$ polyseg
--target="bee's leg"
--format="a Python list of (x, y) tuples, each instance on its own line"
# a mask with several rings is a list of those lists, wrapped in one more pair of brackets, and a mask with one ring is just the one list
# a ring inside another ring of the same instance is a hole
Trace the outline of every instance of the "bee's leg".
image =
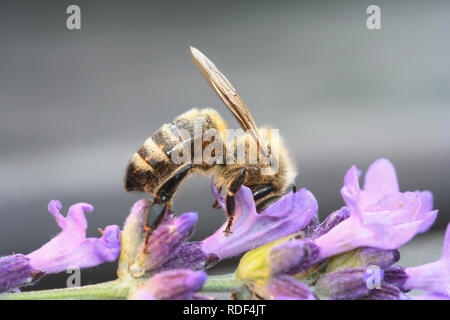
[[(212, 206), (214, 209), (221, 209), (221, 207), (216, 199)], [(222, 191), (222, 188), (221, 187), (218, 189), (219, 195)]]
[(155, 196), (163, 202), (169, 202), (174, 194), (177, 188), (181, 182), (183, 180), (193, 167), (193, 164), (188, 164), (180, 169), (160, 187)]
[(217, 209), (221, 209), (221, 207), (217, 200), (214, 200), (216, 201), (212, 204), (212, 208)]
[[(155, 198), (151, 206), (148, 214), (147, 219), (146, 228), (145, 226), (146, 231), (150, 232), (154, 230), (164, 221), (167, 214), (169, 210), (168, 205), (165, 203), (160, 201), (159, 199)], [(156, 216), (155, 220), (152, 218)]]
[[(155, 230), (166, 218), (171, 206), (171, 199), (176, 190), (180, 183), (186, 176), (194, 165), (190, 164), (179, 170), (159, 188), (155, 195), (153, 203), (150, 209), (147, 221), (147, 230)], [(150, 218), (154, 217), (156, 214), (157, 218), (152, 222), (150, 222)]]
[(234, 218), (235, 206), (235, 200), (234, 195), (244, 183), (246, 176), (246, 168), (241, 168), (238, 174), (231, 183), (228, 188), (228, 190), (226, 198), (226, 207), (228, 222), (225, 230), (224, 231), (225, 235), (228, 236), (231, 232), (231, 227), (233, 223)]

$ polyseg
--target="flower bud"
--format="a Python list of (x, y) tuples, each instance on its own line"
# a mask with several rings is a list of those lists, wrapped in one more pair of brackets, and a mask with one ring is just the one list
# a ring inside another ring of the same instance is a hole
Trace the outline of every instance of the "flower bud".
[(326, 219), (322, 222), (314, 232), (312, 236), (313, 238), (317, 238), (321, 236), (326, 233), (333, 228), (338, 224), (346, 219), (350, 216), (350, 211), (347, 207), (343, 207), (340, 209), (335, 211), (328, 215)]
[(152, 276), (144, 285), (144, 286), (138, 289), (131, 294), (128, 299), (135, 300), (139, 299), (148, 300), (184, 300), (192, 298), (195, 293), (201, 289), (206, 281), (207, 277), (206, 273), (203, 271), (194, 271), (186, 269), (175, 269), (173, 270), (165, 271)]
[(379, 289), (372, 289), (369, 294), (362, 298), (364, 300), (409, 300), (410, 298), (403, 293), (399, 288), (394, 285), (385, 283), (381, 283), (381, 285)]
[(394, 285), (400, 289), (405, 292), (410, 291), (404, 288), (404, 287), (406, 280), (407, 282), (408, 276), (406, 272), (405, 273), (405, 268), (398, 266), (392, 266), (388, 268), (387, 268), (384, 273), (384, 280), (386, 283)]
[(285, 242), (296, 235), (291, 235), (286, 237), (266, 244), (250, 251), (243, 255), (236, 270), (236, 277), (243, 281), (251, 281), (264, 283), (270, 278), (271, 274), (271, 267), (269, 258), (269, 254), (272, 248), (277, 245)]
[(257, 295), (267, 300), (317, 300), (317, 298), (311, 290), (306, 285), (290, 276), (286, 275), (281, 275), (271, 278), (270, 281), (264, 286), (254, 286), (253, 289)]
[(364, 247), (343, 253), (339, 255), (334, 256), (328, 260), (327, 272), (331, 272), (337, 270), (341, 268), (366, 268), (372, 265), (376, 265), (383, 269), (387, 268), (396, 262), (400, 259), (400, 253), (397, 249), (391, 250), (386, 250), (368, 247)]
[(319, 249), (311, 239), (291, 239), (287, 241), (276, 245), (269, 252), (269, 260), (272, 276), (280, 274), (288, 274), (292, 275), (301, 272), (318, 263)]
[(174, 269), (181, 268), (185, 268), (193, 270), (204, 270), (212, 267), (219, 262), (219, 257), (213, 253), (209, 254), (203, 251), (202, 247), (200, 242), (185, 242), (177, 251), (161, 268), (161, 270)]
[(367, 276), (365, 268), (348, 268), (344, 269), (341, 269), (327, 274), (320, 278), (316, 285), (316, 290), (315, 291), (319, 296), (331, 299), (342, 300), (357, 299), (368, 294), (370, 290), (366, 280)]
[(128, 268), (135, 260), (137, 254), (142, 244), (144, 237), (144, 226), (149, 210), (151, 203), (150, 199), (141, 199), (134, 204), (125, 222), (121, 235), (121, 251), (118, 270), (119, 277), (127, 274)]
[(14, 290), (17, 288), (30, 284), (41, 277), (43, 273), (33, 268), (29, 263), (29, 259), (21, 254), (17, 254), (9, 256), (0, 257), (0, 293), (9, 292)]
[(312, 217), (309, 223), (301, 230), (304, 235), (304, 237), (312, 237), (315, 233), (317, 229), (318, 229), (320, 225), (319, 221), (318, 212), (316, 211), (314, 215)]
[(196, 224), (198, 217), (196, 213), (189, 212), (170, 220), (160, 225), (150, 236), (142, 246), (130, 271), (133, 276), (139, 276), (148, 271), (155, 271), (161, 267), (174, 254), (189, 237), (192, 233)]

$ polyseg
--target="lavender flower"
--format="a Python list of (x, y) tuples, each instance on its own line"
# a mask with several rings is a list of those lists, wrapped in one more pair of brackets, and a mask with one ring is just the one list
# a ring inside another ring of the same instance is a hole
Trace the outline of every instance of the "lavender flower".
[(42, 247), (27, 255), (18, 254), (0, 258), (0, 292), (6, 292), (31, 283), (45, 274), (57, 273), (66, 270), (71, 266), (75, 265), (81, 268), (86, 268), (96, 266), (105, 262), (111, 262), (116, 260), (120, 252), (120, 230), (118, 226), (113, 225), (107, 226), (103, 232), (102, 238), (86, 238), (87, 221), (85, 217), (84, 212), (93, 212), (93, 208), (90, 204), (82, 203), (76, 204), (70, 207), (66, 218), (60, 212), (62, 206), (60, 202), (56, 200), (52, 200), (48, 205), (49, 212), (53, 215), (62, 231)]
[[(347, 172), (344, 179), (344, 185), (341, 190), (341, 194), (345, 201), (352, 211), (361, 212), (365, 211), (370, 212), (384, 199), (389, 195), (395, 194), (399, 194), (399, 189), (395, 169), (388, 159), (379, 159), (370, 165), (365, 177), (364, 190), (360, 189), (358, 180), (360, 173), (354, 165)], [(417, 214), (417, 219), (422, 219), (432, 211), (433, 203), (433, 197), (430, 191), (415, 191), (420, 201), (420, 206), (415, 213)], [(418, 232), (425, 232), (431, 226), (434, 221), (433, 219), (426, 219)]]
[(106, 227), (101, 238), (86, 238), (87, 221), (84, 212), (93, 212), (93, 206), (85, 203), (79, 203), (70, 207), (66, 218), (59, 212), (62, 207), (60, 202), (56, 200), (51, 200), (48, 206), (49, 212), (53, 215), (62, 231), (46, 244), (40, 248), (26, 256), (29, 260), (31, 267), (35, 270), (39, 270), (45, 273), (57, 273), (65, 270), (70, 266), (75, 265), (81, 268), (86, 268), (96, 266), (105, 262), (112, 262), (116, 260), (120, 252), (120, 228), (114, 224)]
[[(398, 248), (417, 234), (428, 230), (436, 218), (437, 210), (433, 210), (433, 196), (429, 191), (399, 192), (395, 170), (389, 161), (380, 158), (371, 165), (366, 175), (364, 190), (359, 189), (358, 171), (354, 165), (346, 174), (341, 192), (347, 206), (332, 213), (320, 224), (317, 215), (317, 201), (307, 189), (287, 194), (260, 213), (257, 213), (251, 190), (244, 186), (235, 195), (236, 207), (232, 232), (228, 237), (224, 235), (225, 224), (203, 241), (187, 242), (197, 223), (198, 213), (188, 212), (177, 217), (170, 211), (156, 229), (147, 228), (146, 222), (152, 202), (146, 199), (136, 202), (126, 220), (122, 233), (117, 226), (107, 226), (101, 238), (86, 238), (87, 223), (84, 213), (92, 211), (94, 207), (82, 203), (71, 206), (66, 218), (60, 213), (61, 205), (58, 201), (50, 201), (49, 209), (62, 231), (47, 244), (28, 255), (18, 254), (0, 258), (0, 292), (12, 292), (22, 286), (30, 284), (44, 274), (62, 271), (72, 265), (87, 267), (114, 260), (121, 251), (118, 272), (120, 281), (114, 281), (105, 286), (87, 288), (105, 296), (122, 297), (125, 291), (129, 299), (177, 299), (208, 300), (212, 298), (198, 294), (207, 279), (206, 273), (194, 271), (211, 267), (219, 261), (245, 252), (235, 273), (211, 279), (208, 288), (237, 290), (232, 296), (238, 299), (294, 299), (298, 300), (327, 299), (399, 300), (410, 299), (404, 292), (414, 289), (426, 290), (426, 294), (412, 299), (450, 299), (450, 223), (445, 234), (443, 255), (439, 260), (425, 265), (409, 268), (392, 265), (400, 259)], [(217, 201), (225, 208), (223, 197), (213, 188)], [(58, 293), (42, 291), (41, 297), (57, 297)]]
[(388, 282), (396, 285), (405, 291), (417, 289), (428, 291), (428, 295), (433, 296), (447, 297), (447, 299), (450, 299), (450, 223), (447, 228), (444, 240), (444, 246), (443, 253), (440, 259), (434, 262), (419, 266), (408, 268), (394, 267), (387, 270), (389, 276), (387, 280)]
[(202, 288), (207, 278), (206, 272), (198, 271), (197, 272), (186, 269), (173, 269), (175, 270), (164, 271), (153, 276), (140, 288), (131, 293), (128, 299), (135, 300), (181, 300), (194, 299), (198, 296), (194, 294)]
[[(269, 250), (274, 244), (287, 239), (282, 238), (302, 230), (316, 214), (318, 206), (315, 198), (309, 190), (303, 189), (295, 193), (291, 192), (258, 214), (256, 210), (252, 194), (249, 188), (243, 186), (236, 195), (237, 209), (235, 213), (235, 222), (232, 229), (233, 233), (228, 237), (223, 236), (224, 225), (214, 234), (200, 243), (202, 250), (206, 253), (214, 253), (221, 259), (229, 257), (259, 247), (258, 249), (248, 252), (241, 260), (237, 273), (241, 279), (253, 279), (258, 278), (267, 280), (271, 273), (267, 257)], [(223, 205), (223, 200), (216, 191), (217, 201)]]
[(344, 179), (344, 185), (341, 191), (343, 197), (348, 206), (355, 210), (362, 210), (373, 204), (378, 202), (384, 196), (391, 193), (399, 193), (399, 188), (395, 169), (388, 159), (379, 159), (371, 164), (365, 176), (364, 190), (360, 190), (358, 179), (361, 173), (354, 165), (348, 171)]
[(139, 277), (146, 273), (153, 274), (164, 270), (181, 268), (202, 269), (209, 263), (213, 264), (217, 259), (213, 256), (205, 256), (203, 251), (197, 247), (196, 242), (186, 242), (194, 230), (198, 217), (197, 213), (186, 213), (176, 218), (173, 213), (169, 212), (166, 219), (158, 227), (149, 234), (145, 227), (151, 204), (151, 200), (143, 199), (136, 202), (132, 208), (130, 214), (127, 218), (122, 233), (122, 251), (119, 263), (119, 277), (123, 277), (130, 274), (134, 277)]
[[(344, 207), (332, 213), (311, 233), (310, 238), (302, 238), (301, 234), (293, 235), (249, 252), (242, 258), (236, 274), (238, 278), (265, 288), (277, 277), (289, 275), (310, 283), (310, 275), (320, 278), (315, 287), (319, 295), (333, 299), (346, 299), (367, 296), (366, 298), (395, 297), (387, 283), (384, 291), (371, 292), (366, 282), (366, 268), (373, 265), (379, 266), (381, 272), (399, 260), (400, 255), (397, 248), (411, 239), (414, 235), (427, 229), (435, 220), (438, 211), (430, 211), (432, 207), (432, 195), (428, 192), (398, 192), (398, 186), (393, 166), (386, 160), (382, 159), (372, 165), (366, 177), (366, 190), (360, 191), (358, 183), (358, 174), (356, 167), (352, 167), (346, 174), (342, 193), (348, 207)], [(323, 267), (311, 269), (316, 265), (325, 266), (325, 270), (317, 272)], [(404, 298), (402, 294), (397, 298)]]
[[(307, 225), (316, 213), (318, 208), (317, 202), (312, 193), (305, 189), (302, 189), (297, 192), (290, 192), (260, 213), (257, 213), (251, 190), (243, 185), (235, 195), (236, 207), (232, 229), (233, 233), (226, 237), (223, 232), (226, 226), (226, 223), (216, 231), (213, 235), (202, 241), (202, 248), (205, 252), (214, 253), (221, 259), (228, 258), (255, 248), (288, 235), (299, 231)], [(223, 204), (223, 200), (220, 195), (216, 193), (216, 197), (219, 203)]]
[[(260, 213), (257, 213), (252, 193), (249, 188), (242, 186), (235, 196), (236, 207), (232, 232), (228, 237), (224, 235), (225, 224), (217, 230), (214, 234), (200, 242), (185, 242), (191, 234), (197, 220), (197, 215), (193, 213), (184, 214), (180, 218), (170, 219), (157, 228), (140, 247), (137, 254), (129, 254), (137, 251), (134, 243), (143, 241), (142, 237), (136, 238), (135, 234), (145, 232), (142, 226), (148, 211), (149, 203), (143, 200), (139, 204), (135, 204), (124, 228), (122, 239), (124, 246), (122, 250), (121, 265), (121, 271), (127, 259), (131, 265), (131, 273), (135, 276), (139, 276), (146, 272), (154, 272), (178, 268), (189, 268), (195, 270), (205, 269), (214, 265), (219, 261), (242, 253), (264, 244), (300, 230), (306, 226), (317, 211), (317, 202), (312, 194), (305, 189), (295, 193), (289, 193)], [(219, 203), (223, 204), (223, 197), (213, 188), (214, 192)]]
[[(321, 256), (321, 248), (311, 239), (305, 239), (292, 237), (286, 241), (273, 245), (269, 252), (267, 261), (270, 266), (270, 274), (288, 274), (293, 275), (302, 272), (324, 260), (323, 256)], [(327, 273), (344, 267), (349, 268), (365, 268), (371, 265), (376, 265), (383, 269), (388, 267), (399, 260), (400, 254), (397, 249), (391, 250), (386, 250), (368, 247), (363, 247), (334, 256), (327, 261)], [(256, 264), (256, 259), (253, 259), (253, 263)]]
[[(308, 190), (302, 189), (296, 193), (290, 192), (260, 213), (257, 213), (251, 190), (243, 185), (235, 195), (236, 207), (232, 232), (227, 238), (222, 231), (226, 228), (226, 223), (212, 235), (199, 243), (191, 243), (184, 246), (177, 254), (178, 258), (171, 259), (170, 266), (180, 266), (187, 262), (185, 257), (189, 255), (189, 267), (196, 268), (208, 265), (207, 261), (220, 260), (234, 256), (299, 231), (307, 225), (316, 213), (318, 207), (316, 199)], [(224, 206), (223, 199), (217, 190), (213, 189), (219, 203)]]
[[(429, 201), (422, 204), (422, 199), (429, 199), (430, 193), (409, 192), (401, 193), (395, 191), (397, 187), (396, 179), (393, 179), (393, 168), (388, 161), (382, 159), (372, 165), (366, 177), (366, 190), (360, 191), (358, 181), (358, 172), (354, 166), (347, 172), (341, 193), (350, 209), (350, 217), (339, 224), (327, 233), (317, 238), (315, 242), (321, 249), (321, 258), (325, 258), (360, 247), (374, 247), (388, 250), (397, 248), (407, 242), (417, 234), (430, 227), (436, 218), (437, 210), (429, 211)], [(394, 190), (394, 193), (386, 193)]]

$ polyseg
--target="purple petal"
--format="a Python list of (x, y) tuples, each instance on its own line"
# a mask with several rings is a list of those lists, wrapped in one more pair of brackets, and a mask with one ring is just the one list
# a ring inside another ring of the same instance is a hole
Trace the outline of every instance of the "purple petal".
[(421, 213), (423, 214), (433, 210), (433, 195), (431, 192), (426, 190), (427, 191), (414, 191), (420, 196), (421, 202), (421, 206), (419, 214)]
[(347, 172), (344, 178), (344, 185), (341, 189), (341, 194), (348, 207), (357, 212), (358, 213), (361, 200), (361, 192), (359, 184), (359, 172), (356, 167), (357, 166), (352, 166)]
[(405, 289), (409, 290), (414, 289), (420, 289), (443, 295), (450, 296), (450, 261), (443, 259), (445, 260), (439, 260), (435, 262), (419, 266), (405, 269), (405, 271), (408, 277), (404, 285)]
[(93, 212), (93, 206), (83, 203), (76, 204), (70, 207), (66, 218), (60, 213), (61, 205), (59, 201), (53, 200), (49, 204), (49, 211), (55, 218), (62, 231), (45, 245), (28, 255), (29, 260), (32, 267), (45, 273), (55, 273), (64, 271), (69, 267), (75, 265), (81, 268), (85, 268), (95, 266), (105, 262), (111, 262), (117, 259), (120, 252), (120, 228), (117, 226), (107, 226), (103, 235), (101, 238), (86, 238), (86, 233), (87, 223), (84, 212)]
[(372, 223), (380, 223), (381, 219), (385, 225), (393, 226), (414, 221), (423, 217), (418, 215), (421, 205), (420, 196), (413, 192), (406, 192), (404, 193), (395, 193), (389, 194), (380, 199), (377, 203), (366, 208), (366, 212), (362, 213), (364, 224), (369, 225)]
[(437, 212), (430, 212), (424, 215), (419, 215), (421, 203), (420, 198), (416, 193), (408, 192), (403, 193), (395, 193), (384, 196), (376, 205), (372, 206), (373, 211), (368, 211), (361, 214), (364, 226), (369, 229), (371, 234), (360, 242), (368, 246), (386, 249), (395, 249), (409, 241), (426, 225), (432, 224), (436, 217)]
[(317, 202), (312, 193), (305, 189), (302, 189), (297, 193), (290, 192), (262, 212), (258, 214), (256, 210), (251, 190), (244, 186), (235, 194), (236, 208), (234, 216), (234, 223), (231, 229), (232, 233), (227, 237), (224, 234), (226, 223), (221, 227), (212, 235), (200, 243), (204, 252), (217, 255), (221, 259), (231, 257), (250, 250), (293, 233), (298, 232), (307, 225), (316, 212), (318, 207)]
[(417, 213), (420, 208), (420, 199), (415, 193), (400, 193), (387, 195), (371, 208), (374, 211), (356, 214), (353, 210), (350, 217), (336, 226), (327, 233), (316, 239), (315, 242), (321, 249), (320, 257), (325, 258), (360, 247), (373, 247), (387, 250), (396, 249), (412, 239), (422, 229), (424, 224), (430, 224), (435, 220), (437, 212), (429, 212), (423, 217), (419, 217)]
[(194, 294), (191, 296), (191, 300), (215, 300), (215, 298), (213, 297), (207, 296), (200, 294)]
[(448, 224), (446, 230), (446, 232), (444, 238), (443, 250), (443, 254), (441, 259), (450, 259), (450, 224)]
[(434, 262), (419, 266), (403, 269), (407, 276), (404, 286), (405, 290), (419, 289), (446, 296), (450, 296), (450, 255), (448, 254), (449, 238), (449, 232), (450, 226), (449, 224), (445, 235), (444, 252), (440, 259)]
[(423, 233), (429, 230), (430, 228), (434, 223), (437, 217), (438, 211), (439, 210), (434, 210), (424, 214), (422, 218), (423, 220), (418, 232), (421, 233)]
[(414, 300), (450, 300), (450, 296), (442, 295), (430, 292), (430, 293), (425, 294), (421, 295), (411, 296), (411, 299)]
[(390, 193), (394, 193), (399, 192), (399, 189), (396, 172), (394, 167), (390, 161), (386, 159), (379, 159), (371, 164), (365, 176), (364, 191), (367, 197), (367, 203), (375, 203), (385, 195)]

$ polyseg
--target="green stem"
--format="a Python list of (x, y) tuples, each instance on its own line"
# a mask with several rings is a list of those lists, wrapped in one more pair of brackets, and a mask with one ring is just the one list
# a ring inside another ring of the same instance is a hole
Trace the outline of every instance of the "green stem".
[(205, 284), (202, 289), (202, 292), (229, 292), (238, 290), (243, 284), (240, 280), (236, 279), (234, 273), (233, 274), (229, 274), (213, 276), (209, 276)]
[[(97, 284), (80, 287), (24, 292), (16, 293), (0, 294), (0, 300), (49, 300), (68, 299), (91, 300), (118, 299), (126, 299), (130, 291), (136, 284), (136, 279), (124, 278)], [(235, 279), (234, 274), (226, 274), (228, 275), (210, 276), (204, 286), (202, 292), (230, 292), (239, 289), (242, 284), (240, 281)]]
[(47, 290), (23, 292), (18, 293), (0, 294), (0, 300), (44, 300), (67, 299), (98, 300), (109, 299), (122, 299), (127, 297), (129, 292), (130, 286), (127, 282), (120, 280), (114, 280), (98, 284), (79, 287)]

